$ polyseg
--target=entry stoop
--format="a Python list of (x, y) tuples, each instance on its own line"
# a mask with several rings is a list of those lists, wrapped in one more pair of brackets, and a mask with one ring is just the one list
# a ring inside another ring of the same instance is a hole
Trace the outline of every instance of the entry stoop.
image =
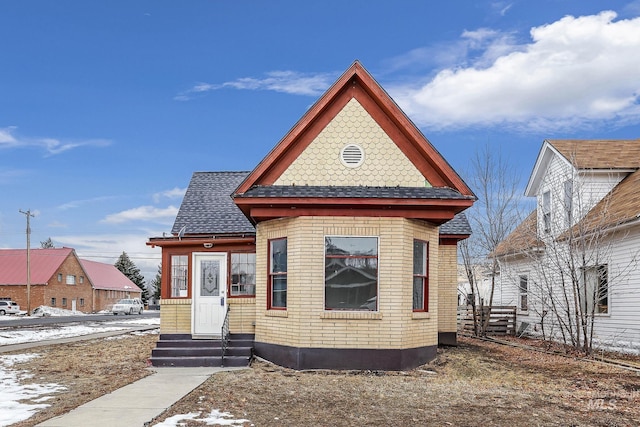
[(223, 359), (220, 339), (193, 339), (190, 334), (161, 334), (150, 359), (151, 365), (155, 367), (238, 367), (249, 366), (253, 357), (254, 339), (254, 334), (230, 334), (227, 348)]

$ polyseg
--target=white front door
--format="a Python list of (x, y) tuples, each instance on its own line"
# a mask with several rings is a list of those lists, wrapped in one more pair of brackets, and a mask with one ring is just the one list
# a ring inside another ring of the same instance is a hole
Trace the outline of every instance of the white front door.
[(227, 280), (227, 253), (193, 253), (193, 270), (192, 333), (193, 338), (215, 338), (221, 336), (221, 329), (226, 314), (227, 304), (226, 298)]

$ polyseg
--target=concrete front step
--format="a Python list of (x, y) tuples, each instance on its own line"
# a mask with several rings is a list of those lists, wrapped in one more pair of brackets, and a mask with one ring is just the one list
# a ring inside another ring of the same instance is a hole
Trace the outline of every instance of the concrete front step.
[(251, 359), (250, 357), (232, 356), (225, 356), (224, 361), (219, 357), (152, 357), (151, 362), (154, 367), (218, 367), (222, 366), (227, 367), (238, 367), (249, 366)]

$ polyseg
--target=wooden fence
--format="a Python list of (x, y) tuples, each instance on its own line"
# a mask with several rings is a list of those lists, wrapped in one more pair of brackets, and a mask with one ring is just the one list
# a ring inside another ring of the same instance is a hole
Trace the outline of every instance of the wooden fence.
[[(508, 335), (515, 335), (516, 329), (516, 306), (493, 306), (489, 313), (489, 307), (483, 307), (482, 311), (480, 307), (476, 307), (477, 324), (481, 326), (489, 315), (489, 321), (486, 334), (499, 336)], [(470, 305), (465, 307), (459, 307), (457, 321), (459, 332), (473, 334), (474, 330), (473, 309)]]

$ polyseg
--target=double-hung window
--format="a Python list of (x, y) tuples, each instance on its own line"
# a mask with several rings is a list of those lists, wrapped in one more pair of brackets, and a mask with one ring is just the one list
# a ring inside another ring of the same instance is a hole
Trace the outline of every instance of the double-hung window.
[(551, 195), (550, 191), (545, 191), (542, 196), (542, 204), (543, 224), (543, 228), (545, 233), (551, 233)]
[(428, 273), (428, 250), (429, 246), (427, 242), (419, 240), (414, 240), (413, 249), (413, 311), (428, 311), (429, 278)]
[(171, 258), (171, 297), (187, 297), (188, 295), (187, 283), (188, 263), (188, 255), (173, 255)]
[(268, 296), (267, 309), (287, 309), (287, 238), (269, 240)]
[(378, 237), (358, 237), (326, 236), (325, 241), (325, 310), (351, 310), (376, 311), (378, 306)]
[(520, 311), (528, 311), (528, 276), (524, 274), (519, 275), (519, 287), (518, 285), (519, 293), (519, 302), (518, 307)]
[(604, 314), (609, 313), (608, 301), (609, 297), (608, 274), (608, 266), (605, 264), (584, 268), (582, 272), (583, 282), (580, 299), (582, 306), (583, 312), (588, 315), (595, 314)]

